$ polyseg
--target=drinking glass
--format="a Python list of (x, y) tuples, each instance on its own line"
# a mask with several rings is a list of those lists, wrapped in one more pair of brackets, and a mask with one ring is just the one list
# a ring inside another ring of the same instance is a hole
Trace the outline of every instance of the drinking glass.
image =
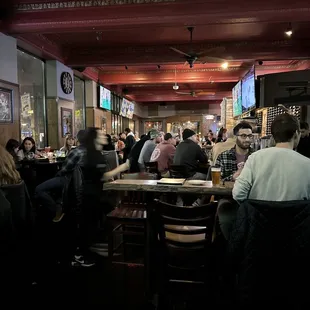
[(29, 152), (27, 155), (27, 159), (32, 160), (34, 158), (35, 154), (33, 152)]
[(211, 167), (212, 185), (216, 187), (220, 185), (221, 173), (221, 168), (216, 166), (212, 166), (214, 167)]

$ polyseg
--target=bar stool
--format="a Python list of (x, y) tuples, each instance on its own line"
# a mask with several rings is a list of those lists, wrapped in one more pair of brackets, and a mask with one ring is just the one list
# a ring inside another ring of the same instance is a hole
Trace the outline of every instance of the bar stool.
[[(127, 246), (138, 247), (143, 248), (145, 244), (146, 228), (146, 219), (147, 193), (139, 192), (128, 192), (126, 197), (121, 202), (121, 204), (107, 215), (108, 224), (111, 227), (108, 236), (108, 253), (109, 261), (111, 264), (115, 263), (120, 264), (141, 266), (144, 265), (144, 259), (132, 260), (127, 260), (126, 253), (127, 255)], [(123, 179), (156, 180), (156, 174), (142, 173), (135, 173), (133, 174), (125, 174)], [(123, 261), (120, 261), (119, 256), (115, 255), (122, 246), (123, 248)], [(119, 259), (114, 260), (115, 256)]]

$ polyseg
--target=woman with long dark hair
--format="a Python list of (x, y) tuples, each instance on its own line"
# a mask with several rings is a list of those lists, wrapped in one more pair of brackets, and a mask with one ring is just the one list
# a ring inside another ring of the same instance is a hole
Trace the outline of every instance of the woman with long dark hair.
[(41, 156), (40, 152), (37, 151), (35, 142), (33, 138), (31, 137), (26, 137), (23, 141), (19, 148), (19, 150), (17, 154), (18, 160), (31, 159), (37, 158)]
[(17, 140), (13, 139), (9, 139), (7, 142), (6, 147), (5, 147), (8, 153), (10, 153), (14, 160), (15, 161), (19, 160), (18, 159), (17, 154), (19, 150), (20, 144)]

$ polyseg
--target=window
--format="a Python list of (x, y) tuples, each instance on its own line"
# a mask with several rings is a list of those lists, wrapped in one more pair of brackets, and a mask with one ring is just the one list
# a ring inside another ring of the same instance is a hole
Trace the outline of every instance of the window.
[(20, 109), (21, 113), (20, 119), (21, 123), (21, 140), (28, 136), (33, 137), (38, 148), (42, 148), (45, 146), (46, 138), (46, 133), (45, 129), (46, 124), (45, 103), (45, 90), (44, 83), (45, 63), (41, 60), (18, 49), (17, 54), (18, 76), (18, 82), (20, 87), (21, 105)]
[(74, 89), (75, 104), (74, 109), (74, 130), (75, 136), (81, 129), (85, 129), (85, 81), (75, 76), (74, 79), (74, 84), (75, 82)]

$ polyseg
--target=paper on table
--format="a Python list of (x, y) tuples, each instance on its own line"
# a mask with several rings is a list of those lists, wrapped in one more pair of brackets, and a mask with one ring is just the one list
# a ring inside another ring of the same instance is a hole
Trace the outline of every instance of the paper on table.
[(181, 178), (179, 179), (167, 178), (163, 178), (159, 180), (156, 182), (159, 184), (178, 185), (183, 185), (186, 179)]

